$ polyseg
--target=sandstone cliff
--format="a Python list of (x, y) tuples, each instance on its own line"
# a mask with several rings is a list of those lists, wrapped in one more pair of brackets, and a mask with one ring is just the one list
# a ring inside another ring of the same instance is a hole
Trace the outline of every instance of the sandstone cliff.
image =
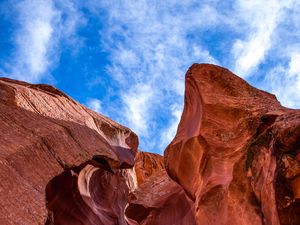
[[(1, 148), (0, 165), (0, 224), (54, 224), (119, 225), (151, 224), (157, 214), (162, 214), (166, 224), (190, 224), (180, 222), (187, 219), (182, 218), (189, 212), (190, 217), (194, 218), (192, 201), (188, 199), (179, 185), (170, 179), (165, 171), (162, 156), (138, 151), (138, 138), (131, 130), (118, 124), (111, 120), (92, 111), (81, 105), (52, 86), (44, 85), (34, 85), (1, 77), (0, 82), (0, 144)], [(180, 216), (175, 216), (168, 210), (159, 210), (170, 202), (185, 210)], [(171, 197), (178, 194), (186, 205), (182, 207)], [(140, 201), (141, 197), (147, 195), (148, 201)], [(156, 187), (157, 192), (148, 192)], [(145, 184), (151, 176), (151, 183)], [(127, 217), (125, 211), (129, 213)]]
[(184, 110), (178, 128), (176, 136), (165, 151), (165, 164), (170, 177), (178, 182), (195, 204), (197, 225), (223, 225), (248, 224), (255, 225), (300, 224), (299, 178), (300, 172), (299, 168), (300, 146), (300, 110), (293, 110), (282, 107), (275, 96), (252, 87), (247, 83), (226, 69), (214, 65), (195, 64), (187, 71)]
[(31, 224), (142, 225), (233, 225), (237, 224), (296, 225), (300, 223), (300, 111), (282, 107), (275, 96), (255, 88), (224, 68), (206, 64), (195, 64), (187, 71), (184, 109), (176, 136), (165, 151), (164, 158), (160, 155), (138, 151), (138, 137), (129, 129), (84, 107), (60, 91), (49, 85), (34, 85), (0, 77), (0, 180), (0, 224)]

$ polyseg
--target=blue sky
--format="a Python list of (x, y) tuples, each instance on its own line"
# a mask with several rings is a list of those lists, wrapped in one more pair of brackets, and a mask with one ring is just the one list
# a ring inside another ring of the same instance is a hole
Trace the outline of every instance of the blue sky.
[(79, 102), (134, 130), (139, 136), (141, 150), (161, 153), (174, 136), (183, 106), (184, 80), (185, 72), (192, 63), (214, 63), (228, 68), (255, 86), (276, 94), (282, 105), (300, 109), (300, 0), (233, 0), (223, 1), (219, 0), (201, 1), (188, 0), (174, 1), (136, 1), (126, 0), (122, 1), (90, 0), (83, 1), (67, 0), (62, 1), (40, 0), (0, 0), (0, 75), (35, 83), (46, 83), (51, 84), (62, 90)]

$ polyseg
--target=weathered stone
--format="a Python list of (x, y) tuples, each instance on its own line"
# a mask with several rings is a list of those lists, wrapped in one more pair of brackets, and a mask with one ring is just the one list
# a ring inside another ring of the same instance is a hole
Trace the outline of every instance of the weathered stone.
[[(281, 163), (285, 154), (291, 154), (293, 161), (300, 144), (300, 111), (288, 109), (281, 106), (275, 96), (252, 87), (247, 83), (226, 69), (217, 66), (205, 64), (194, 64), (186, 74), (185, 104), (181, 120), (179, 124), (176, 136), (164, 152), (166, 167), (169, 175), (181, 185), (195, 203), (197, 224), (204, 225), (267, 224), (299, 224), (300, 219), (299, 208), (299, 202), (295, 199), (298, 195), (298, 183), (296, 179), (291, 184), (288, 179), (298, 174), (298, 167), (293, 164)], [(290, 201), (287, 209), (286, 203), (281, 199), (287, 196)], [(283, 167), (284, 171), (280, 172)]]

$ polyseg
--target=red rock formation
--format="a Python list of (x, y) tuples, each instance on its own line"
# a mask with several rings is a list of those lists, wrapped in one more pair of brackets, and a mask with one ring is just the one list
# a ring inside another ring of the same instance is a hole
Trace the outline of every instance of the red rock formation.
[(204, 64), (194, 64), (186, 74), (186, 84), (184, 110), (178, 128), (176, 136), (165, 151), (165, 164), (169, 175), (182, 186), (188, 195), (195, 203), (197, 224), (206, 225), (265, 224), (269, 225), (282, 224), (299, 224), (300, 219), (299, 196), (299, 174), (299, 157), (300, 141), (300, 111), (288, 109), (281, 106), (275, 96), (252, 87), (244, 81), (226, 69), (216, 66)]
[(182, 187), (169, 178), (165, 170), (163, 163), (163, 157), (159, 155), (149, 153), (139, 152), (136, 158), (136, 164), (135, 166), (139, 187), (130, 194), (129, 204), (126, 210), (127, 217), (132, 219), (139, 224), (146, 225), (154, 225), (158, 224), (169, 225), (195, 225), (195, 216), (193, 203), (186, 195)]
[(195, 64), (188, 71), (186, 77), (185, 106), (176, 136), (164, 152), (164, 160), (160, 155), (138, 151), (138, 138), (132, 131), (86, 108), (52, 86), (44, 85), (34, 85), (0, 77), (0, 201), (0, 224), (45, 224), (49, 225), (68, 224), (101, 225), (211, 225), (300, 225), (300, 110), (293, 110), (282, 107), (274, 96), (253, 87), (224, 68), (205, 64)]
[[(186, 216), (194, 218), (192, 201), (187, 198), (182, 188), (168, 177), (164, 169), (162, 156), (137, 151), (138, 141), (137, 136), (130, 130), (94, 112), (79, 104), (55, 88), (47, 85), (34, 85), (1, 77), (0, 82), (0, 142), (1, 146), (0, 165), (0, 177), (2, 181), (0, 185), (0, 224), (45, 224), (49, 225), (68, 224), (103, 225), (124, 225), (153, 224), (152, 216), (163, 214), (165, 224), (192, 224), (180, 221), (187, 221)], [(140, 203), (138, 195), (148, 197), (151, 201)], [(177, 194), (184, 205), (182, 207), (173, 196)], [(173, 207), (181, 213), (174, 216)], [(157, 193), (148, 192), (156, 187)], [(159, 207), (173, 206), (167, 210)], [(124, 214), (128, 208), (128, 215)], [(146, 208), (148, 213), (144, 214)]]
[[(134, 164), (134, 158), (137, 151), (138, 140), (136, 135), (130, 130), (84, 107), (51, 86), (41, 85), (34, 85), (7, 79), (0, 79), (0, 144), (1, 148), (0, 165), (0, 200), (0, 224), (44, 224), (47, 216), (45, 197), (45, 189), (47, 184), (46, 196), (47, 200), (47, 207), (50, 213), (47, 224), (126, 224), (124, 210), (127, 203), (127, 196), (130, 190), (135, 188), (136, 183), (135, 171), (131, 168)], [(117, 188), (123, 190), (111, 192)], [(96, 182), (98, 188), (93, 188)], [(98, 195), (99, 191), (103, 195)]]
[(136, 158), (135, 168), (137, 179), (138, 185), (140, 185), (145, 182), (148, 178), (152, 176), (156, 176), (155, 174), (160, 171), (164, 170), (164, 163), (163, 158), (161, 155), (150, 153), (139, 151), (136, 156)]

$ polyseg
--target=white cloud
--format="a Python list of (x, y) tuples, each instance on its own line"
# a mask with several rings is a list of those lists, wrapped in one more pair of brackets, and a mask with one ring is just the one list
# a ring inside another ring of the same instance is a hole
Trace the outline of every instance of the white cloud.
[(143, 84), (137, 84), (134, 88), (127, 93), (123, 93), (122, 99), (124, 102), (126, 106), (124, 114), (124, 116), (128, 123), (129, 127), (138, 133), (143, 133), (141, 134), (147, 135), (148, 133), (148, 124), (147, 124), (150, 119), (149, 116), (149, 110), (150, 112), (152, 106), (148, 103), (151, 102), (151, 98), (153, 97), (153, 93), (150, 86)]
[(265, 78), (266, 86), (269, 91), (276, 95), (276, 96), (281, 103), (288, 107), (296, 107), (296, 101), (298, 97), (299, 102), (299, 98), (298, 94), (299, 90), (296, 89), (294, 85), (296, 81), (294, 79), (288, 78), (286, 76), (287, 69), (283, 66), (278, 66), (270, 70)]
[(32, 82), (38, 81), (40, 75), (46, 72), (51, 63), (49, 59), (49, 53), (48, 49), (53, 45), (52, 40), (54, 31), (53, 24), (59, 14), (55, 9), (52, 1), (26, 0), (20, 2), (17, 6), (19, 17), (18, 17), (20, 28), (16, 34), (15, 41), (17, 50), (12, 70), (13, 76), (19, 79), (23, 79)]
[(29, 82), (38, 82), (43, 78), (51, 74), (51, 71), (59, 59), (60, 51), (60, 41), (65, 39), (74, 46), (78, 45), (79, 41), (75, 38), (74, 34), (78, 25), (82, 23), (83, 19), (81, 16), (72, 0), (57, 2), (50, 0), (24, 0), (18, 2), (16, 5), (17, 15), (14, 15), (19, 23), (14, 38), (15, 49), (13, 60), (12, 58), (7, 73), (12, 77), (18, 79), (25, 80)]
[(87, 107), (99, 113), (101, 113), (102, 109), (102, 104), (100, 100), (95, 98), (93, 98), (89, 99), (86, 103)]
[(240, 37), (236, 39), (232, 46), (233, 66), (234, 72), (242, 77), (247, 78), (254, 75), (260, 65), (265, 64), (270, 60), (274, 62), (276, 60), (280, 61), (285, 57), (289, 57), (288, 49), (288, 45), (294, 45), (294, 40), (298, 38), (298, 44), (300, 35), (299, 28), (299, 16), (300, 2), (296, 0), (289, 0), (285, 1), (277, 0), (269, 0), (265, 1), (255, 0), (237, 0), (234, 7), (235, 21), (235, 28)]
[(142, 147), (147, 146), (151, 150), (151, 145), (155, 148), (161, 147), (157, 137), (165, 129), (158, 120), (166, 120), (164, 126), (168, 126), (169, 122), (173, 117), (169, 109), (175, 104), (181, 104), (184, 88), (184, 75), (191, 63), (217, 62), (206, 48), (188, 36), (192, 32), (200, 31), (205, 27), (219, 23), (219, 16), (215, 9), (208, 4), (197, 4), (193, 1), (188, 0), (183, 2), (173, 1), (151, 3), (147, 1), (119, 1), (115, 2), (105, 1), (89, 3), (93, 11), (98, 7), (107, 10), (108, 16), (107, 27), (100, 31), (105, 49), (111, 53), (111, 63), (107, 69), (108, 73), (118, 82), (122, 98), (122, 103), (120, 112), (117, 116), (119, 121), (136, 131), (140, 137)]
[(64, 41), (64, 45), (70, 46), (73, 53), (77, 53), (82, 46), (83, 45), (83, 41), (80, 36), (76, 33), (78, 28), (82, 26), (86, 25), (87, 22), (85, 17), (83, 13), (80, 9), (81, 9), (81, 5), (79, 5), (78, 1), (74, 0), (66, 0), (62, 1), (55, 1), (55, 5), (57, 10), (59, 11), (60, 15), (59, 21), (56, 24), (56, 36), (57, 34), (59, 40), (57, 41)]
[[(260, 63), (264, 64), (265, 69), (258, 71), (259, 76), (264, 79), (264, 82), (257, 82), (256, 85), (257, 86), (275, 94), (281, 103), (285, 106), (293, 108), (300, 108), (300, 68), (299, 64), (300, 60), (300, 32), (299, 28), (300, 14), (300, 2), (295, 0), (288, 1), (278, 1), (277, 4), (280, 5), (280, 12), (278, 16), (279, 18), (276, 27), (273, 33), (273, 39), (268, 54), (266, 54), (264, 59)], [(265, 21), (262, 17), (261, 21)]]
[(163, 154), (163, 148), (167, 146), (172, 140), (174, 138), (177, 131), (177, 127), (179, 123), (181, 116), (183, 108), (183, 105), (177, 104), (175, 104), (171, 106), (171, 112), (172, 118), (170, 121), (170, 125), (164, 129), (161, 133), (160, 142), (160, 150), (162, 150), (161, 154), (162, 152)]
[[(288, 74), (291, 76), (300, 76), (300, 52), (293, 52), (291, 55), (290, 59), (289, 68)], [(299, 86), (299, 90), (300, 92), (300, 88)]]
[[(247, 34), (245, 40), (238, 39), (234, 44), (232, 50), (233, 55), (235, 60), (235, 64), (234, 71), (241, 76), (245, 77), (251, 74), (264, 59), (268, 51), (272, 45), (272, 38), (277, 26), (280, 21), (282, 17), (282, 11), (285, 5), (283, 1), (275, 0), (259, 1), (261, 0), (249, 0), (245, 1), (239, 0), (236, 7), (237, 7), (238, 19), (242, 21), (241, 26), (247, 27), (245, 31)], [(239, 29), (244, 30), (244, 28), (242, 27)]]
[(285, 66), (282, 64), (280, 64), (270, 70), (265, 77), (265, 84), (264, 88), (275, 94), (280, 102), (285, 106), (293, 108), (300, 108), (300, 68), (299, 64), (300, 60), (300, 50), (299, 52), (295, 52), (290, 55), (289, 63)]

